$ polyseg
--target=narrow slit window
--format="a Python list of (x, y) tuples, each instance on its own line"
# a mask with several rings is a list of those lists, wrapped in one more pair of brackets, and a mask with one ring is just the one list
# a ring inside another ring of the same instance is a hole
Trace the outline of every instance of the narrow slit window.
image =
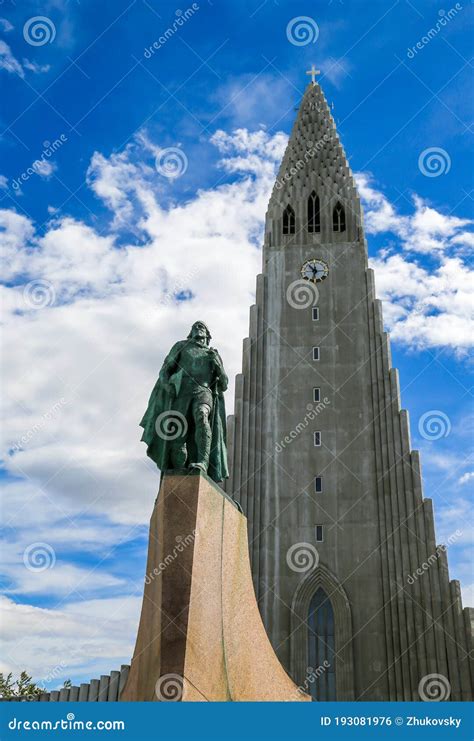
[(319, 307), (312, 307), (312, 320), (315, 321), (319, 321)]
[(313, 434), (314, 442), (314, 446), (316, 447), (320, 447), (321, 445), (321, 432), (319, 431), (315, 431)]
[(319, 361), (320, 359), (320, 348), (318, 347), (313, 347), (313, 360), (315, 361)]
[(313, 387), (313, 401), (316, 402), (320, 402), (321, 395), (320, 394), (320, 389), (319, 387), (315, 387), (314, 389)]
[(316, 542), (323, 542), (323, 526), (321, 525), (316, 525), (316, 529), (315, 527), (316, 533)]
[(295, 213), (292, 207), (289, 204), (283, 212), (283, 234), (286, 235), (295, 234)]
[(315, 491), (315, 493), (322, 493), (323, 487), (322, 482), (322, 478), (321, 476), (317, 476), (314, 481)]
[(333, 232), (344, 232), (346, 229), (345, 211), (341, 203), (337, 202), (333, 210)]
[(307, 228), (309, 233), (319, 233), (321, 224), (320, 223), (320, 200), (315, 191), (313, 191), (310, 195), (308, 199), (307, 210), (307, 215), (308, 219), (307, 224)]

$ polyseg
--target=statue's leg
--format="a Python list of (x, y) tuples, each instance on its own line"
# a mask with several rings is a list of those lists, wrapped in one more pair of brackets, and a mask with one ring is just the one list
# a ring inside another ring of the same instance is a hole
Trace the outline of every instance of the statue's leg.
[[(190, 399), (183, 396), (174, 399), (172, 409), (169, 410), (170, 420), (175, 419), (174, 425), (170, 428), (169, 432), (173, 434), (167, 443), (169, 447), (169, 461), (173, 470), (180, 469), (184, 469), (186, 465), (188, 454), (186, 441), (189, 433), (189, 425), (192, 414)], [(178, 436), (174, 437), (175, 433)]]
[(187, 453), (186, 445), (184, 440), (180, 441), (177, 440), (170, 444), (170, 457), (172, 469), (181, 469), (185, 468)]
[(197, 453), (197, 460), (189, 465), (190, 467), (199, 468), (207, 473), (208, 469), (212, 435), (210, 423), (210, 418), (211, 408), (208, 404), (197, 401), (193, 403), (193, 412), (195, 427), (195, 441)]

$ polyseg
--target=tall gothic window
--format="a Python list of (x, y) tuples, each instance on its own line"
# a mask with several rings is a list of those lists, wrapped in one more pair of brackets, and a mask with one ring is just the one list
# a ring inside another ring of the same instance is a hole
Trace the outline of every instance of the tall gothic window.
[(343, 207), (340, 202), (337, 202), (333, 210), (333, 231), (338, 232), (345, 232), (346, 228), (345, 212)]
[(285, 235), (291, 234), (295, 234), (295, 213), (292, 207), (289, 204), (283, 212), (283, 234)]
[(320, 200), (315, 191), (313, 190), (308, 199), (307, 210), (307, 215), (308, 219), (307, 226), (308, 232), (313, 233), (319, 233), (321, 225), (320, 222)]
[(336, 701), (335, 652), (335, 637), (334, 614), (330, 600), (322, 588), (318, 588), (310, 602), (308, 620), (308, 665), (312, 670), (308, 669), (308, 688), (313, 699), (319, 701)]

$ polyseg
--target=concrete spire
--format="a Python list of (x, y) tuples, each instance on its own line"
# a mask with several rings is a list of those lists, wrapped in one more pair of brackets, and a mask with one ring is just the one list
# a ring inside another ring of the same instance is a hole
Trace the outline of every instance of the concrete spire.
[(281, 242), (280, 226), (284, 209), (290, 204), (296, 215), (296, 233), (300, 242), (314, 242), (313, 236), (304, 228), (307, 222), (307, 199), (314, 190), (320, 200), (321, 210), (324, 215), (322, 231), (327, 242), (338, 241), (338, 235), (332, 231), (332, 214), (334, 206), (339, 202), (343, 204), (346, 212), (347, 231), (345, 239), (360, 239), (361, 214), (360, 203), (352, 173), (343, 147), (340, 141), (332, 114), (320, 85), (311, 81), (305, 90), (271, 196), (266, 221), (267, 243), (277, 244)]

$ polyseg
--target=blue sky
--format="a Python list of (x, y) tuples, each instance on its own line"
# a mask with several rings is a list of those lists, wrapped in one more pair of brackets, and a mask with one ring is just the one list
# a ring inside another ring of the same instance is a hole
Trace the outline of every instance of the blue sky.
[[(138, 618), (149, 516), (157, 484), (156, 472), (145, 459), (136, 427), (164, 352), (197, 314), (209, 320), (232, 376), (239, 371), (242, 339), (247, 334), (266, 203), (307, 78), (305, 71), (315, 62), (353, 171), (358, 174), (367, 220), (367, 237), (387, 327), (392, 333), (393, 364), (400, 369), (402, 405), (410, 411), (413, 447), (421, 450), (426, 496), (434, 497), (439, 542), (461, 527), (463, 533), (448, 550), (452, 576), (472, 586), (468, 522), (472, 440), (469, 311), (472, 198), (472, 3), (435, 3), (427, 0), (290, 2), (283, 0), (212, 0), (179, 5), (165, 1), (6, 2), (0, 6), (0, 78), (2, 83), (0, 213), (7, 254), (5, 279), (7, 395), (3, 477), (7, 497), (4, 545), (6, 556), (5, 599), (10, 645), (19, 630), (30, 637), (9, 650), (3, 669), (29, 668), (39, 681), (84, 680), (129, 660)], [(54, 551), (54, 565), (44, 570), (24, 568), (25, 549), (39, 541)], [(184, 172), (168, 178), (155, 165), (173, 147)], [(419, 433), (420, 418), (438, 411), (444, 435)], [(312, 38), (292, 37), (287, 25), (302, 16)], [(64, 660), (72, 636), (77, 636), (81, 656)], [(46, 35), (34, 36), (37, 15)], [(157, 50), (154, 46), (169, 28), (175, 28)], [(210, 269), (216, 277), (211, 291), (205, 276)], [(83, 625), (95, 624), (93, 636)]]

